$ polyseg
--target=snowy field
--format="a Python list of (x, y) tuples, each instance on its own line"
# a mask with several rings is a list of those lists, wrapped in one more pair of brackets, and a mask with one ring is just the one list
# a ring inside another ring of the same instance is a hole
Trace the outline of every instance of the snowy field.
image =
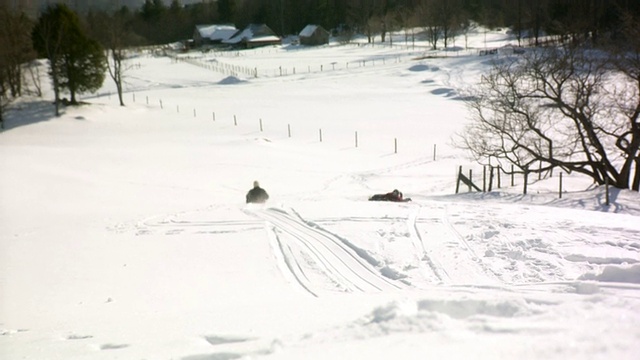
[[(481, 32), (470, 41), (473, 51), (432, 52), (403, 45), (399, 34), (396, 47), (339, 45), (310, 49), (289, 46), (232, 53), (181, 54), (180, 59), (140, 54), (126, 74), (125, 107), (119, 107), (109, 79), (99, 93), (81, 98), (88, 103), (54, 118), (51, 95), (15, 104), (0, 139), (0, 359), (160, 359), (205, 360), (260, 359), (270, 360), (331, 359), (637, 359), (640, 352), (640, 196), (635, 192), (614, 190), (606, 207), (604, 190), (582, 177), (566, 174), (562, 199), (558, 195), (558, 177), (532, 181), (527, 195), (522, 195), (522, 179), (502, 177), (502, 188), (486, 193), (455, 193), (457, 167), (480, 174), (482, 169), (451, 143), (452, 136), (463, 129), (468, 115), (456, 89), (474, 84), (493, 58), (478, 55), (486, 40)], [(265, 206), (246, 206), (243, 198), (256, 179), (272, 196)], [(369, 196), (398, 188), (414, 201), (406, 203), (368, 202)], [(489, 47), (510, 43), (505, 33), (488, 33)], [(243, 69), (258, 70), (258, 76), (243, 73)]]

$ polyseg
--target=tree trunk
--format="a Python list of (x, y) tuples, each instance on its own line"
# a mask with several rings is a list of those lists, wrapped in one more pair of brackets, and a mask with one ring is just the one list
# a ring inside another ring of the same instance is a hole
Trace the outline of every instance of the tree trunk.
[(57, 71), (52, 68), (52, 76), (54, 95), (55, 115), (56, 117), (60, 116), (59, 106), (60, 100), (60, 93), (58, 77)]
[(71, 90), (70, 88), (70, 104), (75, 105), (77, 104), (75, 90)]
[(631, 189), (635, 191), (640, 191), (640, 157), (639, 157), (635, 159), (635, 171), (634, 178)]

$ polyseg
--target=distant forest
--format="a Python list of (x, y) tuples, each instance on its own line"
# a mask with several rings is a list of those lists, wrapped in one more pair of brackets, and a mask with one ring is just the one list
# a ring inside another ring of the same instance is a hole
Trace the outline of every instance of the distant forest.
[(491, 28), (511, 27), (518, 38), (537, 39), (545, 34), (569, 38), (587, 38), (596, 43), (603, 38), (617, 40), (621, 35), (620, 27), (631, 19), (640, 20), (640, 1), (635, 0), (399, 0), (203, 0), (199, 2), (175, 0), (145, 0), (142, 6), (133, 8), (125, 5), (115, 8), (120, 4), (132, 4), (126, 0), (105, 2), (100, 0), (89, 1), (61, 0), (72, 9), (82, 3), (82, 8), (75, 9), (90, 28), (96, 17), (117, 16), (132, 36), (126, 37), (131, 45), (152, 44), (162, 44), (191, 38), (197, 24), (232, 24), (241, 29), (251, 23), (265, 23), (281, 36), (299, 33), (307, 24), (318, 24), (329, 30), (341, 29), (368, 35), (372, 42), (376, 36), (383, 36), (379, 41), (384, 41), (386, 32), (408, 28), (423, 28), (432, 33), (437, 32), (444, 41), (438, 46), (447, 46), (446, 37), (452, 38), (468, 29), (472, 22)]

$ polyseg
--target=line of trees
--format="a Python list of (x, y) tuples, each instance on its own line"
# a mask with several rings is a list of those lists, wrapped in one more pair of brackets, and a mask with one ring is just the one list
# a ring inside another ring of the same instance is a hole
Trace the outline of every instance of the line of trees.
[(482, 24), (489, 28), (508, 27), (512, 29), (519, 41), (530, 38), (537, 46), (545, 34), (553, 34), (565, 39), (588, 36), (596, 41), (603, 35), (619, 33), (622, 14), (627, 13), (636, 16), (640, 14), (640, 2), (628, 0), (394, 0), (206, 0), (184, 5), (184, 0), (144, 0), (140, 8), (116, 7), (130, 2), (122, 1), (108, 2), (108, 7), (102, 2), (94, 2), (94, 8), (71, 1), (57, 0), (71, 6), (81, 6), (77, 9), (84, 16), (90, 17), (94, 14), (119, 12), (139, 40), (149, 44), (162, 44), (191, 38), (196, 24), (236, 24), (240, 29), (251, 23), (264, 23), (281, 35), (296, 34), (308, 24), (318, 24), (328, 29), (349, 28), (368, 35), (372, 42), (378, 34), (383, 42), (388, 41), (387, 31), (414, 28), (423, 28), (434, 46), (449, 46), (456, 37), (464, 34), (471, 22)]
[[(46, 59), (54, 96), (55, 115), (59, 116), (61, 104), (70, 105), (79, 104), (77, 94), (96, 91), (103, 85), (107, 71), (116, 85), (121, 105), (125, 105), (122, 98), (125, 49), (133, 44), (141, 42), (127, 26), (126, 13), (121, 11), (111, 14), (99, 13), (83, 19), (64, 4), (57, 4), (47, 8), (35, 22), (22, 12), (12, 12), (0, 5), (0, 21), (3, 25), (0, 29), (0, 129), (4, 129), (4, 114), (11, 102), (26, 93), (42, 96), (37, 58)], [(61, 97), (62, 93), (68, 93), (69, 99)]]
[(53, 85), (56, 116), (59, 115), (60, 97), (61, 90), (67, 90), (70, 96), (68, 103), (72, 105), (78, 104), (76, 94), (86, 92), (94, 92), (102, 86), (105, 76), (105, 54), (100, 43), (87, 36), (80, 23), (80, 19), (77, 14), (64, 5), (56, 5), (49, 8), (41, 15), (32, 32), (32, 43), (39, 56), (48, 60), (49, 64), (49, 73)]
[(131, 21), (136, 32), (152, 43), (163, 43), (190, 38), (196, 24), (219, 23), (231, 23), (241, 28), (250, 23), (265, 23), (282, 36), (296, 34), (308, 24), (318, 24), (328, 29), (348, 28), (367, 35), (372, 43), (378, 34), (383, 42), (388, 41), (386, 34), (390, 31), (413, 28), (423, 28), (433, 47), (441, 46), (448, 47), (456, 37), (465, 34), (472, 22), (482, 24), (489, 28), (508, 27), (513, 29), (518, 40), (531, 39), (537, 46), (545, 34), (556, 35), (564, 40), (588, 36), (595, 42), (604, 34), (619, 34), (623, 14), (628, 13), (636, 16), (640, 14), (640, 2), (627, 0), (394, 0), (219, 0), (215, 2), (204, 2), (182, 7), (179, 0), (171, 0), (169, 7), (161, 0), (146, 0), (141, 9), (131, 13)]
[(0, 129), (4, 128), (4, 114), (6, 109), (13, 99), (23, 95), (26, 89), (23, 88), (24, 69), (23, 64), (27, 63), (35, 59), (35, 53), (31, 45), (30, 30), (32, 26), (32, 22), (27, 16), (22, 13), (18, 14), (12, 13), (5, 8), (0, 7), (0, 21), (3, 25), (0, 28)]

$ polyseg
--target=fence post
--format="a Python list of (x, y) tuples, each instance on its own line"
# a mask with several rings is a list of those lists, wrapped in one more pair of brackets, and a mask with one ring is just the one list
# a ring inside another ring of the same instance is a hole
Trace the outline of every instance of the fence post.
[(433, 161), (437, 161), (436, 160), (437, 144), (434, 144), (433, 159)]
[(262, 133), (263, 129), (263, 125), (261, 117), (259, 120), (260, 130)]
[(288, 126), (288, 137), (291, 138), (291, 127), (289, 123)]
[(456, 194), (458, 194), (459, 190), (460, 180), (462, 173), (462, 166), (459, 166), (459, 169), (456, 184)]
[(512, 163), (511, 168), (511, 186), (514, 186), (515, 185), (514, 178), (514, 166)]
[(542, 164), (542, 160), (541, 162), (540, 160), (539, 165), (538, 180), (541, 180), (542, 176), (541, 174)]
[(133, 99), (134, 104), (136, 101), (135, 93), (132, 93)]
[(179, 105), (176, 105), (177, 113), (181, 112), (179, 110)]
[(562, 180), (563, 174), (564, 173), (560, 172), (559, 177), (559, 199), (561, 199), (562, 198), (563, 182)]
[(394, 153), (397, 154), (398, 145), (397, 138), (394, 138)]
[(159, 100), (161, 109), (163, 109), (163, 103), (161, 99)]
[(469, 188), (468, 192), (471, 192), (472, 190), (472, 185), (471, 185), (473, 182), (472, 173), (472, 169), (469, 169), (469, 183), (468, 188)]
[(606, 195), (605, 193), (606, 201), (606, 206), (608, 206), (610, 205), (609, 188), (609, 180), (608, 176), (605, 175), (605, 189)]
[(146, 103), (148, 106), (149, 102), (149, 98), (150, 97), (146, 96)]
[(483, 167), (483, 192), (486, 192), (486, 188), (487, 184), (486, 177), (487, 172), (486, 170), (487, 166), (485, 164)]
[(358, 145), (358, 133), (359, 132), (355, 131), (355, 146), (357, 149)]
[(237, 126), (237, 119), (235, 114), (234, 117), (234, 126)]
[(215, 123), (216, 119), (215, 112), (212, 112), (212, 118)]
[(193, 112), (193, 116), (196, 117), (196, 110), (194, 107)]
[(493, 185), (493, 181), (494, 167), (493, 166), (489, 166), (489, 176), (488, 191), (491, 192), (492, 190)]
[(319, 141), (322, 142), (323, 142), (322, 131), (321, 127), (319, 130)]

